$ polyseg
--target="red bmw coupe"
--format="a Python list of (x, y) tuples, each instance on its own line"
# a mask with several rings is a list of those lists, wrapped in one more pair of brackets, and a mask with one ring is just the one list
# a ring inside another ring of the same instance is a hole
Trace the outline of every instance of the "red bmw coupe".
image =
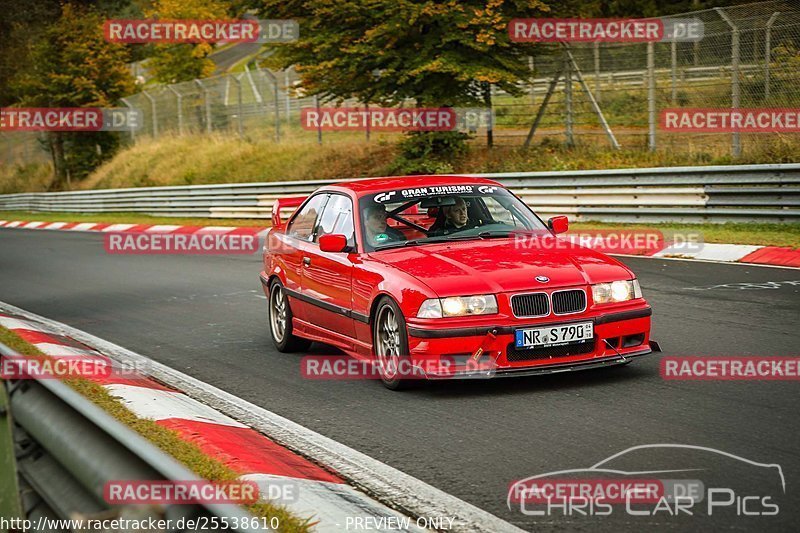
[[(417, 176), (360, 180), (321, 187), (308, 197), (278, 199), (273, 208), (273, 225), (266, 238), (261, 279), (268, 301), (270, 334), (279, 352), (299, 351), (314, 341), (330, 344), (357, 358), (375, 363), (383, 383), (396, 390), (413, 381), (409, 377), (433, 379), (482, 375), (505, 376), (547, 373), (623, 364), (659, 348), (650, 338), (651, 310), (632, 271), (614, 259), (558, 236), (569, 228), (567, 218), (560, 215), (543, 222), (527, 205), (496, 181), (459, 176)], [(280, 214), (288, 208), (297, 208), (285, 222)]]

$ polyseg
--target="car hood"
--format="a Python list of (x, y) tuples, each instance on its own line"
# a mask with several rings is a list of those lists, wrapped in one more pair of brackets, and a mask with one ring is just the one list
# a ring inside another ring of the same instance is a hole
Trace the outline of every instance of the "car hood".
[[(553, 239), (543, 239), (538, 243), (525, 243), (519, 244), (512, 239), (487, 239), (430, 244), (390, 249), (371, 253), (370, 257), (414, 277), (435, 291), (440, 297), (475, 294), (509, 292), (590, 284), (632, 278), (632, 273), (624, 265), (605, 255), (561, 239), (557, 247), (552, 246)], [(550, 279), (545, 284), (535, 280), (536, 276), (544, 276)]]

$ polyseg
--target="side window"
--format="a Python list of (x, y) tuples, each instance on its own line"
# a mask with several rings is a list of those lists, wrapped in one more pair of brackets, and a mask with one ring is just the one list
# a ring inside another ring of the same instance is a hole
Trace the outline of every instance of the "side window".
[(329, 195), (327, 194), (319, 194), (309, 200), (292, 220), (287, 229), (286, 235), (303, 240), (310, 241), (312, 237), (318, 216), (322, 210)]
[(320, 217), (316, 233), (314, 237), (314, 242), (317, 242), (320, 235), (329, 234), (342, 234), (346, 236), (348, 241), (348, 245), (355, 246), (354, 233), (353, 204), (349, 197), (339, 194), (332, 194), (325, 207), (321, 217)]
[(483, 198), (486, 207), (495, 222), (520, 227), (525, 227), (524, 223), (516, 218), (513, 212), (509, 210), (508, 205), (499, 201), (493, 197), (488, 196)]

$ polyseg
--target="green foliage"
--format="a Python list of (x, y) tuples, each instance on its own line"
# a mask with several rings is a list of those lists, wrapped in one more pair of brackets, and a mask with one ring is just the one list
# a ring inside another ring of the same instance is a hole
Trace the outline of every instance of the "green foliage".
[[(154, 46), (153, 53), (147, 64), (154, 78), (158, 81), (164, 83), (175, 83), (212, 76), (214, 70), (214, 63), (207, 57), (213, 50), (212, 45), (208, 43), (190, 44), (185, 42), (175, 44), (158, 44)], [(147, 17), (165, 19), (219, 20), (228, 18), (229, 4), (221, 0), (156, 0), (150, 8), (144, 11)]]
[(511, 18), (540, 16), (548, 10), (542, 0), (449, 0), (444, 2), (429, 0), (345, 0), (334, 2), (327, 0), (265, 0), (260, 16), (272, 18), (295, 18), (302, 28), (299, 41), (282, 46), (266, 63), (270, 66), (286, 67), (296, 65), (307, 93), (329, 96), (335, 99), (356, 98), (364, 102), (394, 105), (413, 98), (419, 106), (464, 105), (482, 104), (481, 83), (491, 83), (512, 94), (520, 94), (516, 81), (529, 76), (527, 58), (533, 47), (511, 42), (506, 31)]
[(469, 138), (468, 134), (457, 132), (409, 132), (399, 144), (400, 152), (391, 165), (391, 172), (398, 174), (440, 174), (453, 172), (453, 162), (461, 158), (467, 154), (468, 148), (466, 142)]
[[(12, 84), (20, 106), (41, 107), (112, 107), (119, 99), (133, 91), (134, 83), (126, 64), (128, 57), (126, 46), (107, 42), (103, 34), (103, 15), (94, 9), (75, 4), (67, 3), (62, 6), (60, 17), (46, 29), (32, 47), (31, 56), (32, 67), (18, 74)], [(56, 178), (53, 183), (53, 188), (62, 189), (69, 177), (81, 178), (114, 152), (118, 142), (116, 134), (107, 132), (75, 133), (50, 132), (46, 137), (52, 155)]]

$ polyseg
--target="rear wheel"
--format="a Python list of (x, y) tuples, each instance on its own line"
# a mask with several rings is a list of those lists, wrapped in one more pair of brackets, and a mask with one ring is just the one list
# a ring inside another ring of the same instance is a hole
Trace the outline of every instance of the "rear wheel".
[(378, 305), (373, 322), (373, 349), (383, 384), (391, 390), (399, 390), (408, 388), (419, 381), (408, 378), (411, 366), (405, 320), (402, 312), (394, 301), (386, 296)]
[(292, 313), (286, 292), (280, 282), (276, 280), (270, 285), (269, 298), (269, 322), (271, 337), (278, 351), (283, 352), (292, 352), (307, 349), (311, 343), (310, 341), (293, 335)]

